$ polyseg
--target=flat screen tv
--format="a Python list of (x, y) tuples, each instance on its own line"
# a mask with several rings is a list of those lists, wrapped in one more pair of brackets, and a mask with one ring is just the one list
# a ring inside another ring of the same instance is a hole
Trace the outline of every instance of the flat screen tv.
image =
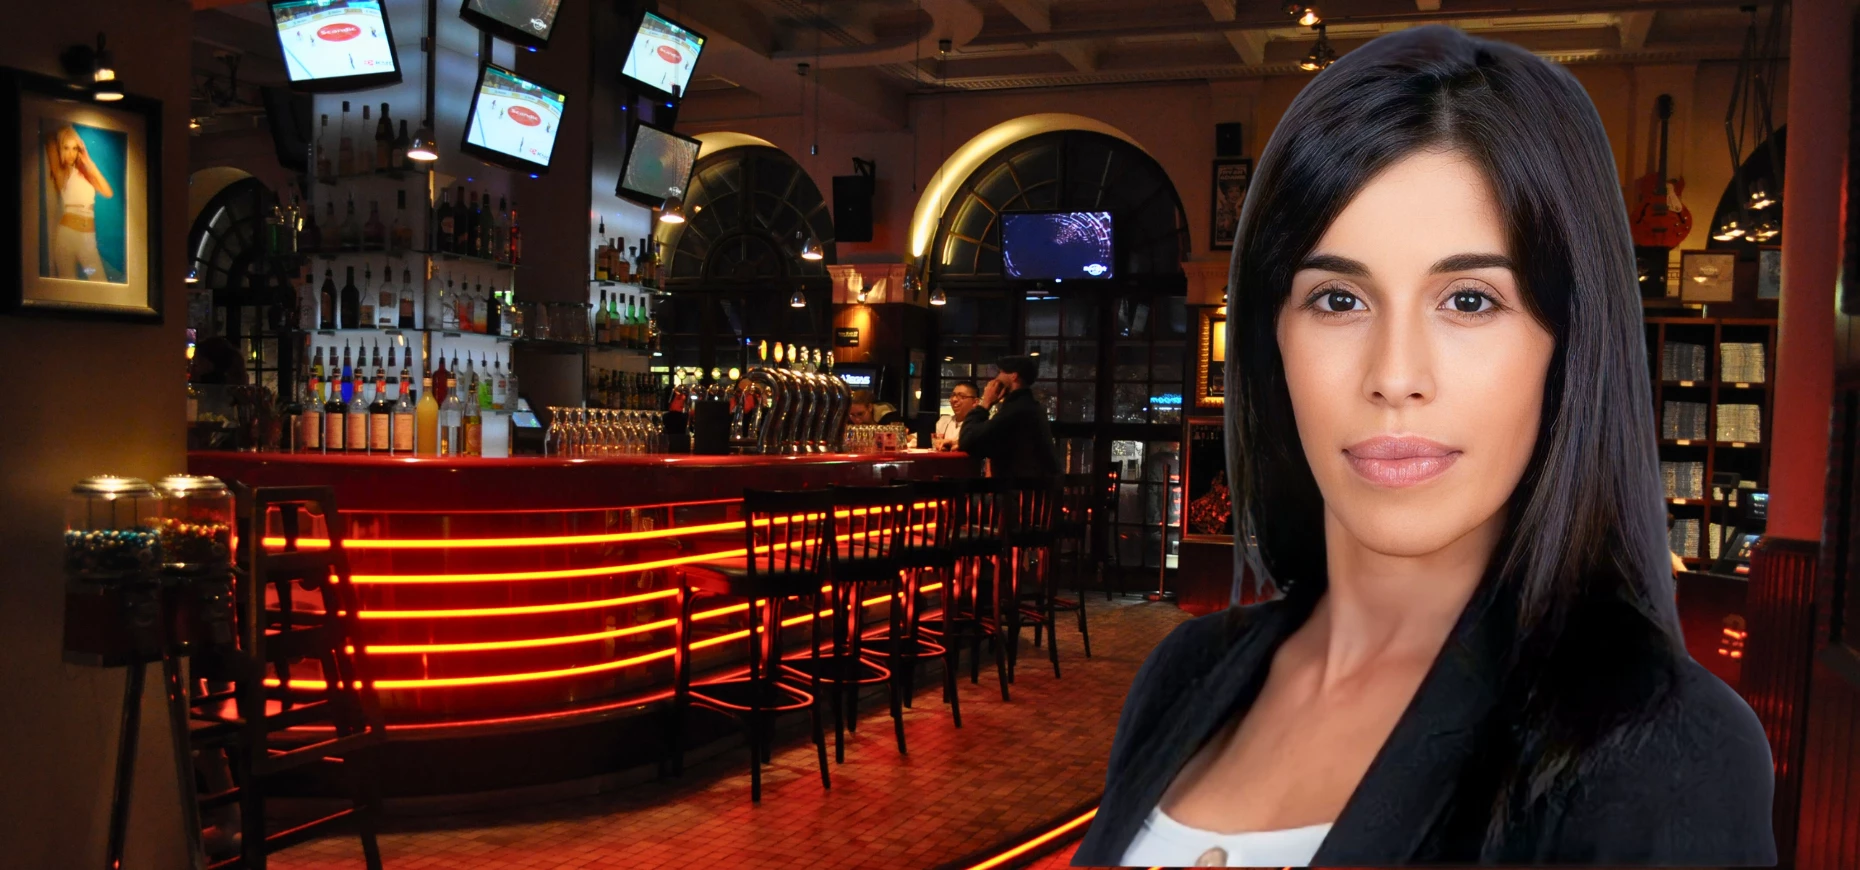
[(546, 47), (561, 0), (466, 0), (461, 9), (460, 17), (483, 31), (516, 44), (537, 47)]
[(1003, 213), (1001, 235), (1004, 277), (1013, 280), (1048, 282), (1107, 280), (1116, 277), (1113, 220), (1111, 212), (1079, 212), (1030, 211)]
[(548, 169), (565, 103), (564, 94), (494, 65), (485, 64), (481, 69), (467, 122), (461, 150), (490, 162), (538, 174)]
[(616, 195), (652, 208), (662, 207), (666, 198), (674, 194), (686, 196), (701, 144), (698, 140), (644, 122), (636, 124), (616, 190)]
[(652, 12), (643, 12), (640, 23), (634, 32), (632, 42), (621, 73), (642, 88), (664, 97), (676, 99), (685, 91), (706, 41), (706, 36)]
[(298, 90), (324, 92), (371, 88), (399, 82), (403, 79), (383, 0), (268, 0), (290, 82)]

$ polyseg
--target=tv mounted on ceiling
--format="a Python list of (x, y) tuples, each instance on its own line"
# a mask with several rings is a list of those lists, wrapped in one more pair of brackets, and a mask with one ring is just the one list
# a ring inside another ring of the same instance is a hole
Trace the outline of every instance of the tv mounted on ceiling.
[(622, 68), (622, 74), (641, 88), (667, 99), (678, 99), (687, 87), (706, 41), (705, 36), (658, 14), (644, 11), (639, 24), (635, 29), (628, 54)]
[(494, 65), (482, 65), (460, 150), (490, 162), (537, 174), (548, 170), (565, 103), (564, 94)]
[(322, 92), (347, 91), (398, 83), (403, 79), (383, 0), (268, 0), (289, 79), (296, 90)]
[(465, 0), (459, 16), (479, 29), (515, 44), (541, 48), (547, 45), (561, 0)]
[(1001, 240), (1004, 278), (1012, 280), (1058, 283), (1069, 281), (1104, 281), (1117, 277), (1115, 239), (1112, 213), (1105, 211), (1021, 211), (1002, 213)]
[(660, 208), (666, 199), (675, 194), (682, 198), (687, 195), (691, 178), (701, 147), (701, 141), (641, 121), (635, 125), (616, 191), (617, 195), (650, 208)]

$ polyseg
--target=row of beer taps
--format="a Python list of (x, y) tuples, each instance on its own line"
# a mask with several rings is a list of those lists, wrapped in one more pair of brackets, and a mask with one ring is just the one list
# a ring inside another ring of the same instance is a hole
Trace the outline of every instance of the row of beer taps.
[(810, 350), (777, 344), (773, 346), (774, 366), (767, 365), (770, 347), (765, 340), (757, 347), (761, 364), (743, 374), (729, 391), (732, 442), (736, 447), (762, 454), (807, 454), (843, 451), (852, 398), (850, 389), (843, 379), (832, 373), (833, 357), (816, 349)]

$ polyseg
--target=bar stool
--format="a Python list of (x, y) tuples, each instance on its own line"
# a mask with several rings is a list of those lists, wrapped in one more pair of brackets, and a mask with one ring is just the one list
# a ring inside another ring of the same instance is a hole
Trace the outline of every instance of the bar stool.
[[(1006, 536), (1010, 567), (1010, 595), (1008, 672), (1010, 681), (1014, 679), (1017, 662), (1020, 631), (1023, 626), (1033, 625), (1037, 637), (1042, 628), (1046, 630), (1048, 653), (1056, 678), (1061, 677), (1056, 638), (1052, 630), (1056, 624), (1054, 606), (1057, 576), (1052, 565), (1056, 539), (1055, 524), (1057, 500), (1056, 481), (1044, 477), (1015, 480), (1008, 488), (1008, 505), (1013, 512)], [(1024, 584), (1023, 569), (1029, 569), (1033, 575), (1030, 582)]]
[[(374, 761), (385, 734), (359, 625), (359, 607), (343, 545), (343, 526), (331, 487), (285, 487), (250, 489), (235, 484), (238, 536), (235, 589), (238, 637), (237, 648), (220, 647), (196, 658), (191, 676), (210, 685), (231, 683), (231, 690), (203, 692), (190, 700), (190, 744), (197, 753), (226, 751), (231, 763), (232, 787), (199, 797), (201, 813), (237, 804), (241, 815), (241, 855), (212, 865), (264, 870), (268, 854), (309, 839), (345, 820), (356, 822), (368, 869), (382, 868), (377, 838), (380, 800)], [(266, 832), (264, 779), (319, 762), (340, 765), (350, 788), (351, 807), (284, 831)], [(327, 548), (300, 549), (304, 532), (317, 516), (327, 528)], [(331, 734), (308, 743), (278, 740), (288, 728), (326, 727)], [(271, 511), (278, 511), (283, 542), (281, 552), (266, 548)], [(321, 673), (295, 680), (293, 664), (313, 660)], [(321, 609), (299, 608), (297, 592), (313, 595)]]
[[(890, 637), (901, 636), (898, 619), (904, 609), (895, 605), (901, 590), (899, 551), (904, 539), (903, 526), (911, 499), (911, 487), (905, 485), (872, 487), (829, 487), (835, 521), (834, 532), (827, 544), (827, 580), (831, 594), (832, 653), (822, 656), (817, 645), (806, 657), (792, 655), (782, 660), (785, 672), (830, 685), (835, 721), (835, 761), (844, 762), (844, 734), (856, 728), (857, 694), (861, 685), (886, 682), (898, 751), (906, 753), (900, 688), (891, 668), (872, 661), (865, 653), (860, 622), (864, 589), (882, 585), (893, 603)], [(895, 666), (902, 648), (890, 651), (889, 664)]]
[[(1101, 555), (1090, 546), (1091, 524), (1096, 491), (1095, 478), (1090, 474), (1067, 474), (1061, 476), (1054, 528), (1053, 560), (1055, 569), (1064, 564), (1066, 573), (1073, 579), (1076, 598), (1053, 597), (1050, 608), (1056, 613), (1076, 610), (1085, 656), (1090, 659), (1091, 651), (1085, 603), (1087, 573), (1095, 573), (1101, 566)], [(1036, 627), (1035, 644), (1039, 645), (1039, 629)]]
[[(949, 547), (951, 505), (963, 495), (964, 485), (960, 480), (910, 481), (892, 479), (892, 484), (908, 483), (913, 494), (903, 527), (904, 538), (897, 555), (904, 572), (903, 597), (893, 604), (905, 607), (902, 623), (905, 633), (897, 665), (892, 666), (895, 676), (900, 668), (905, 707), (910, 707), (915, 694), (917, 663), (922, 658), (945, 658), (945, 702), (950, 704), (955, 727), (961, 727), (959, 700), (955, 690), (955, 668), (948, 648), (932, 639), (941, 633), (924, 628), (922, 605), (926, 576), (936, 579), (945, 602), (950, 595), (950, 574), (957, 560)], [(889, 633), (865, 639), (867, 649), (891, 653), (893, 641)]]
[[(677, 621), (673, 709), (668, 730), (673, 775), (682, 775), (684, 721), (691, 706), (708, 709), (743, 720), (750, 756), (752, 802), (760, 802), (762, 765), (770, 759), (771, 720), (777, 713), (809, 709), (823, 787), (831, 788), (819, 708), (819, 679), (812, 678), (806, 691), (781, 681), (782, 602), (792, 597), (808, 602), (812, 613), (820, 612), (824, 551), (834, 535), (833, 499), (822, 491), (783, 492), (746, 490), (743, 494), (744, 554), (740, 559), (689, 565), (680, 574), (680, 615)], [(692, 683), (691, 651), (693, 604), (700, 593), (746, 600), (748, 612), (746, 638), (749, 655), (748, 674)], [(812, 656), (818, 661), (820, 633), (818, 617), (813, 622)]]
[(960, 647), (967, 640), (971, 648), (971, 683), (979, 683), (980, 643), (987, 638), (995, 655), (997, 673), (1003, 702), (1010, 700), (1005, 627), (1001, 563), (1008, 553), (1003, 523), (1010, 520), (1004, 508), (1007, 494), (1006, 482), (997, 478), (938, 478), (961, 489), (950, 502), (948, 548), (955, 561), (944, 590), (942, 612), (921, 618), (921, 627), (937, 636), (949, 652), (948, 666), (952, 672), (960, 669)]

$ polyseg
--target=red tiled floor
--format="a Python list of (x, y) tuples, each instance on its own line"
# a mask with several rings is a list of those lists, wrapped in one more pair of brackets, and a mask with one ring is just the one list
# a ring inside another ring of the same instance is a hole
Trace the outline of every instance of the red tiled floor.
[[(899, 757), (884, 703), (867, 701), (859, 730), (848, 736), (846, 763), (833, 766), (833, 790), (820, 788), (813, 747), (802, 730), (788, 734), (764, 772), (762, 805), (749, 803), (746, 753), (739, 747), (688, 768), (683, 779), (657, 782), (591, 798), (438, 819), (392, 820), (380, 839), (387, 870), (417, 870), (424, 867), (499, 870), (686, 867), (929, 868), (980, 851), (1043, 824), (1098, 794), (1121, 703), (1136, 670), (1155, 643), (1188, 615), (1168, 604), (1096, 600), (1089, 603), (1094, 659), (1084, 659), (1075, 626), (1062, 613), (1059, 639), (1064, 679), (1054, 680), (1044, 654), (1025, 639), (1011, 703), (1001, 703), (989, 659), (979, 685), (961, 679), (964, 728), (952, 728), (937, 669), (919, 676), (920, 692), (905, 718), (910, 757)], [(361, 866), (361, 849), (353, 836), (331, 836), (278, 853), (269, 862), (278, 870), (331, 870)], [(1065, 867), (1072, 845), (1035, 866)]]

